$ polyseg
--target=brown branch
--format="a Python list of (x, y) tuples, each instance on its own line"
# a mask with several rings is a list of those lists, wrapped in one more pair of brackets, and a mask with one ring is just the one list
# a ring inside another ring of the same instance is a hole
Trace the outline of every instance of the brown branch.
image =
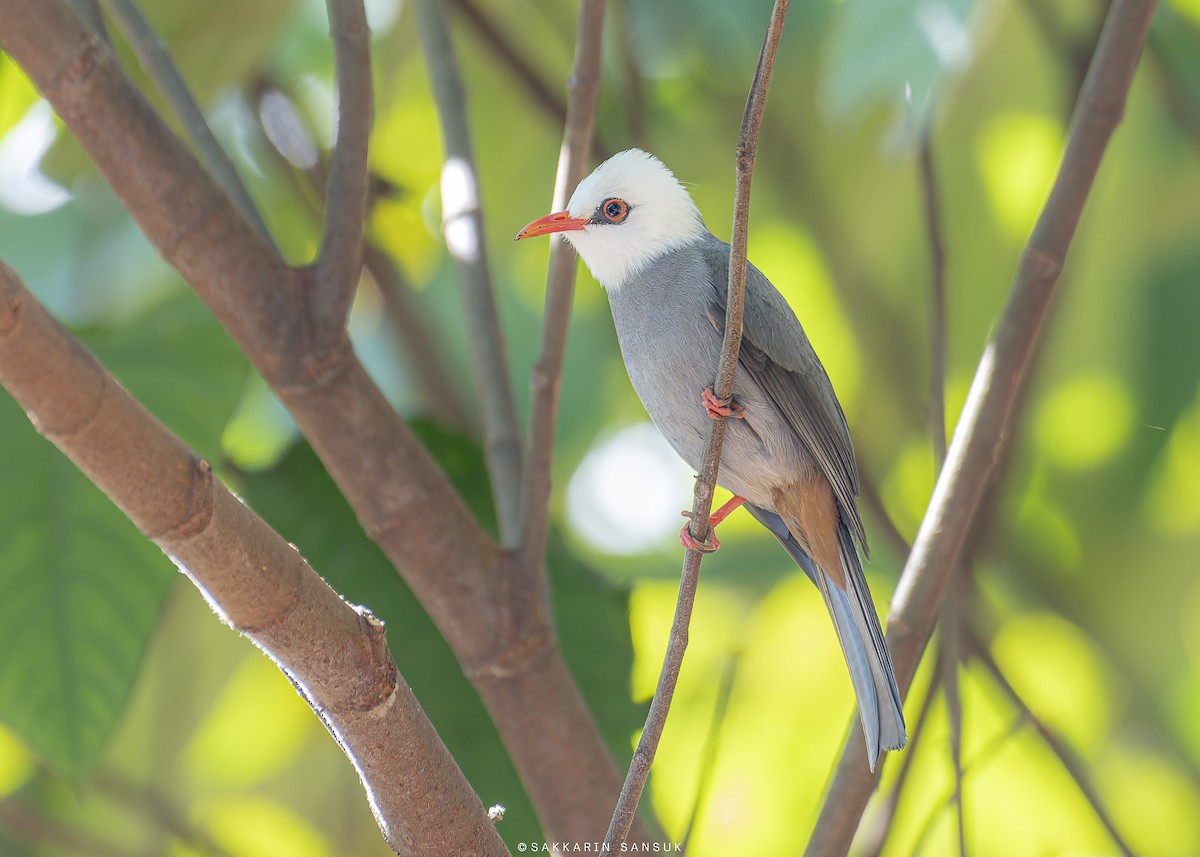
[(438, 110), (446, 154), (441, 183), (443, 230), (447, 247), (454, 260), (463, 297), (476, 390), (480, 404), (486, 461), (502, 544), (515, 548), (520, 534), (521, 440), (506, 352), (487, 255), (479, 188), (466, 112), (465, 95), (443, 13), (442, 0), (419, 0), (417, 7), (421, 41)]
[(618, 0), (614, 7), (614, 26), (620, 63), (625, 85), (623, 100), (630, 141), (639, 148), (649, 149), (646, 113), (646, 101), (644, 81), (639, 63), (630, 8), (631, 0)]
[(481, 804), (396, 669), (387, 648), (382, 623), (364, 609), (344, 603), (290, 545), (213, 477), (210, 466), (146, 412), (63, 327), (55, 322), (8, 268), (0, 264), (0, 380), (31, 418), (38, 431), (69, 457), (193, 582), (224, 622), (249, 637), (278, 664), (336, 739), (358, 771), (385, 839), (398, 854), (484, 853), (508, 854)]
[[(394, 329), (399, 346), (407, 359), (407, 366), (420, 390), (423, 408), (436, 419), (467, 433), (471, 432), (472, 416), (440, 347), (435, 327), (417, 310), (409, 281), (393, 258), (368, 237), (363, 238), (363, 267), (379, 291), (386, 311), (386, 317)], [(284, 149), (300, 150), (308, 148), (316, 152), (316, 145), (310, 128), (305, 126), (291, 96), (276, 82), (261, 76), (251, 85), (249, 97), (256, 106), (255, 112), (266, 147), (284, 173), (289, 177), (298, 196), (319, 216), (325, 207), (326, 170), (319, 160), (307, 169), (292, 163)], [(262, 103), (268, 95), (283, 99), (292, 107), (294, 121), (275, 121), (270, 130)]]
[[(557, 124), (565, 126), (568, 122), (569, 103), (558, 94), (505, 34), (499, 24), (472, 0), (448, 0), (464, 17), (504, 67), (508, 69), (525, 90), (535, 105), (549, 118)], [(591, 146), (593, 154), (599, 159), (605, 159), (611, 150), (603, 143), (600, 136), (593, 128), (591, 135)]]
[(68, 0), (77, 15), (97, 36), (107, 43), (111, 44), (111, 38), (108, 32), (100, 6), (99, 0)]
[(995, 682), (1027, 721), (1031, 723), (1045, 744), (1051, 749), (1090, 805), (1093, 812), (1109, 834), (1115, 844), (1125, 857), (1134, 857), (1134, 853), (1117, 829), (1111, 816), (1106, 809), (1084, 766), (1066, 744), (1034, 714), (1028, 705), (1012, 686), (984, 643), (970, 628), (964, 633), (970, 655), (978, 659), (992, 676)]
[[(531, 372), (530, 439), (521, 488), (521, 553), (528, 586), (539, 592), (545, 587), (541, 581), (548, 525), (554, 441), (559, 391), (577, 270), (576, 254), (559, 235), (551, 237), (540, 352)], [(588, 165), (600, 80), (606, 0), (582, 0), (577, 25), (576, 51), (568, 87), (568, 103), (551, 211), (564, 209), (576, 185), (583, 179)]]
[(369, 196), (368, 146), (373, 120), (373, 103), (370, 54), (370, 37), (363, 0), (326, 0), (334, 49), (338, 99), (336, 139), (330, 159), (322, 237), (315, 264), (315, 291), (311, 304), (315, 354), (320, 356), (339, 347), (349, 311), (361, 275), (363, 235)]
[(931, 276), (930, 309), (930, 347), (929, 416), (935, 456), (935, 468), (939, 471), (945, 460), (947, 445), (945, 403), (946, 337), (945, 252), (938, 186), (931, 141), (932, 128), (926, 130), (921, 140), (919, 154), (923, 204), (930, 252)]
[(95, 162), (140, 228), (207, 304), (290, 411), (364, 527), (403, 576), (463, 665), (493, 718), (549, 837), (562, 841), (589, 841), (608, 823), (607, 808), (620, 778), (555, 642), (548, 618), (530, 612), (511, 560), (484, 533), (420, 443), (371, 380), (343, 335), (331, 353), (315, 354), (306, 345), (308, 277), (284, 266), (255, 232), (246, 228), (229, 201), (126, 77), (111, 52), (58, 0), (0, 0), (0, 45), (24, 69)]
[[(715, 397), (724, 402), (732, 400), (734, 377), (741, 345), (751, 186), (760, 127), (778, 46), (788, 8), (788, 0), (775, 0), (744, 112), (735, 159), (736, 183), (724, 336), (714, 387)], [(690, 547), (685, 553), (677, 604), (663, 665), (653, 699), (604, 843), (612, 853), (624, 842), (642, 794), (666, 722), (688, 640), (688, 631), (703, 552)], [(716, 418), (709, 427), (700, 475), (696, 481), (689, 531), (696, 543), (707, 542), (713, 494), (717, 480), (727, 418)]]
[[(1078, 103), (1059, 173), (1018, 267), (1010, 297), (993, 338), (984, 352), (947, 458), (894, 599), (889, 638), (899, 686), (906, 690), (930, 635), (948, 579), (954, 571), (985, 494), (997, 476), (995, 451), (1013, 431), (1014, 408), (1026, 379), (1067, 252), (1105, 148), (1122, 115), (1126, 97), (1155, 5), (1154, 0), (1116, 0), (1112, 7)], [(865, 806), (878, 780), (860, 764), (857, 726), (849, 737), (806, 852), (810, 857), (846, 854)]]
[(167, 101), (202, 162), (237, 207), (243, 218), (278, 252), (256, 205), (234, 166), (209, 127), (201, 110), (160, 38), (132, 0), (103, 0), (127, 40), (135, 51), (143, 70), (148, 74)]

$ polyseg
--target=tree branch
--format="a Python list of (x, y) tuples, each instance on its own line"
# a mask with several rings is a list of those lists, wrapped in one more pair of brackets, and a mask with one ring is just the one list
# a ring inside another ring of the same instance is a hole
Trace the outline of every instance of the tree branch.
[(930, 310), (930, 350), (929, 415), (935, 458), (935, 468), (939, 471), (945, 460), (947, 447), (945, 404), (946, 332), (945, 253), (937, 178), (931, 143), (932, 128), (927, 128), (921, 140), (919, 154), (923, 203), (930, 253), (931, 275)]
[(1038, 718), (1009, 682), (987, 647), (973, 630), (967, 628), (965, 635), (969, 654), (978, 659), (991, 675), (996, 683), (1020, 713), (1023, 719), (1027, 720), (1058, 759), (1090, 805), (1093, 812), (1109, 834), (1115, 844), (1125, 857), (1135, 857), (1134, 853), (1119, 832), (1084, 767), (1066, 744)]
[[(780, 37), (788, 9), (788, 0), (775, 0), (743, 117), (735, 161), (736, 183), (724, 336), (713, 392), (720, 401), (732, 400), (734, 377), (741, 345), (751, 184), (757, 152), (758, 136)], [(603, 844), (613, 853), (624, 842), (642, 794), (666, 722), (688, 640), (688, 632), (703, 552), (689, 548), (685, 553), (679, 593), (664, 662), (649, 712)], [(692, 538), (700, 543), (707, 542), (713, 494), (718, 475), (727, 418), (715, 418), (709, 427), (701, 472), (697, 478), (689, 529)]]
[(59, 448), (189, 577), (223, 621), (247, 636), (276, 662), (329, 730), (357, 769), (385, 838), (398, 855), (466, 853), (508, 854), (481, 804), (400, 675), (387, 649), (382, 623), (366, 610), (345, 603), (287, 542), (213, 477), (210, 466), (146, 412), (62, 326), (55, 322), (8, 268), (0, 263), (0, 380), (26, 411), (39, 432)]
[(373, 119), (373, 104), (370, 53), (370, 35), (362, 0), (327, 0), (331, 35), (334, 47), (338, 98), (336, 139), (330, 159), (322, 239), (315, 264), (315, 293), (312, 299), (314, 346), (317, 356), (338, 347), (361, 273), (363, 235), (369, 195), (368, 147)]
[(267, 227), (247, 188), (241, 180), (236, 168), (210, 129), (201, 110), (162, 41), (132, 0), (103, 0), (125, 37), (137, 54), (140, 64), (164, 96), (204, 165), (237, 207), (242, 216), (278, 254)]
[[(1026, 379), (1065, 258), (1107, 143), (1121, 118), (1127, 94), (1155, 5), (1154, 0), (1116, 0), (1111, 8), (1076, 109), (1059, 173), (1018, 267), (1010, 297), (995, 334), (984, 353), (928, 509), (895, 595), (889, 635), (898, 683), (907, 689), (932, 630), (942, 596), (982, 502), (996, 475), (994, 451), (1013, 431), (1014, 407)], [(856, 725), (848, 739), (806, 852), (809, 857), (846, 854), (878, 775), (865, 770), (855, 752), (861, 739)]]
[(423, 51), (431, 79), (443, 135), (446, 155), (441, 180), (443, 230), (447, 247), (455, 263), (462, 292), (477, 393), (480, 404), (486, 459), (501, 538), (504, 547), (515, 547), (520, 535), (521, 440), (506, 352), (487, 255), (479, 188), (466, 112), (465, 96), (443, 12), (442, 0), (419, 0), (417, 9)]
[[(540, 353), (531, 371), (530, 441), (521, 488), (521, 553), (527, 587), (539, 592), (544, 589), (543, 573), (552, 480), (552, 468), (558, 398), (577, 269), (576, 254), (559, 235), (551, 236)], [(588, 163), (600, 83), (603, 34), (606, 0), (581, 0), (577, 29), (576, 51), (568, 87), (567, 113), (552, 202), (552, 212), (564, 209), (574, 188), (584, 178)]]
[(313, 354), (304, 335), (311, 289), (302, 273), (288, 269), (242, 220), (224, 195), (126, 77), (111, 52), (58, 0), (0, 0), (0, 45), (25, 70), (96, 163), (137, 224), (162, 255), (192, 285), (290, 411), (367, 532), (402, 575), (449, 644), (483, 699), (521, 776), (548, 837), (561, 841), (590, 841), (608, 822), (607, 806), (620, 781), (615, 766), (555, 642), (548, 617), (518, 612), (527, 606), (511, 559), (488, 538), (420, 443), (370, 379), (343, 333), (334, 352)]

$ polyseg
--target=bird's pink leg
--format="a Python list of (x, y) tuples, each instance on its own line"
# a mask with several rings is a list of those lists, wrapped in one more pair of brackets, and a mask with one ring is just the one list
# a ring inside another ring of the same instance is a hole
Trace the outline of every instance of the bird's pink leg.
[[(710, 533), (707, 542), (697, 542), (691, 535), (689, 531), (689, 525), (685, 523), (680, 532), (681, 545), (686, 548), (700, 551), (706, 553), (712, 553), (719, 549), (720, 543), (715, 532), (715, 527), (722, 522), (735, 510), (745, 502), (745, 498), (735, 495), (709, 516)], [(692, 513), (685, 510), (682, 514), (686, 517), (692, 517)]]
[(735, 418), (744, 418), (744, 408), (731, 400), (726, 404), (716, 397), (712, 386), (703, 390), (701, 398), (709, 418), (715, 419), (720, 417)]

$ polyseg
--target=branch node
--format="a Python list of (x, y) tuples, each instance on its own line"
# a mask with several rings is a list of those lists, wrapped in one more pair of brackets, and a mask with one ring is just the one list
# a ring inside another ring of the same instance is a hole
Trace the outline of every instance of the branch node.
[(527, 672), (541, 660), (550, 647), (550, 635), (544, 631), (523, 639), (519, 638), (510, 645), (498, 651), (493, 650), (486, 653), (483, 659), (464, 665), (464, 674), (474, 683), (480, 682), (508, 680)]

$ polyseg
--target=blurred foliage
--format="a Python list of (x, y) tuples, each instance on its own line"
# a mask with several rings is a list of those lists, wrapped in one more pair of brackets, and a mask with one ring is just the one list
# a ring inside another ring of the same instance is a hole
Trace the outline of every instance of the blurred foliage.
[[(1128, 106), (1080, 225), (991, 522), (982, 532), (962, 620), (985, 642), (1010, 685), (1086, 769), (1121, 834), (1139, 855), (1200, 853), (1200, 240), (1200, 4), (1163, 0)], [(749, 254), (794, 305), (841, 395), (865, 475), (905, 538), (915, 534), (935, 478), (928, 423), (929, 249), (915, 149), (928, 131), (940, 186), (948, 276), (947, 414), (952, 426), (1062, 152), (1072, 105), (1104, 10), (1102, 2), (794, 0), (779, 59), (758, 158)], [(386, 854), (352, 769), (276, 668), (220, 624), (163, 559), (0, 396), (0, 854), (79, 854), (16, 836), (11, 812), (134, 855), (353, 855)], [(288, 419), (198, 302), (146, 244), (77, 146), (59, 129), (41, 168), (71, 191), (68, 203), (32, 215), (0, 207), (0, 255), (158, 417), (197, 449), (347, 597), (383, 617), (401, 670), (485, 802), (510, 807), (500, 829), (510, 844), (537, 839), (536, 821), (481, 705), (423, 612), (360, 529)], [(810, 830), (852, 709), (851, 690), (820, 600), (768, 536), (740, 514), (723, 526), (724, 551), (707, 560), (687, 658), (648, 797), (668, 836), (689, 838), (691, 855), (798, 853)], [(619, 526), (605, 542), (568, 527), (566, 487), (589, 452), (645, 418), (624, 376), (603, 294), (581, 268), (562, 390), (551, 562), (562, 643), (613, 748), (626, 757), (660, 667), (680, 560), (670, 526), (651, 532), (651, 551), (622, 552)], [(638, 144), (658, 153), (688, 185), (716, 235), (730, 232), (733, 145), (770, 1), (613, 2), (596, 134), (608, 152)], [(321, 224), (312, 191), (272, 154), (253, 109), (261, 80), (275, 81), (326, 147), (336, 106), (323, 3), (179, 1), (145, 6), (244, 175), (289, 261), (310, 260)], [(368, 231), (412, 279), (413, 299), (467, 397), (471, 388), (459, 298), (439, 233), (440, 136), (409, 3), (371, 0), (377, 102), (371, 168), (398, 190), (376, 201)], [(520, 412), (526, 413), (545, 283), (546, 247), (509, 240), (521, 225), (548, 210), (561, 132), (451, 2), (451, 20), (467, 86), (489, 243)], [(962, 671), (966, 839), (973, 855), (1117, 853), (1115, 845), (1061, 764), (979, 660), (968, 660)], [(481, 520), (491, 521), (476, 444), (428, 421), (414, 374), (373, 288), (362, 290), (351, 320), (356, 346), (389, 398), (410, 418)], [(884, 794), (907, 758), (912, 766), (882, 854), (952, 854), (957, 850), (946, 704), (937, 698), (913, 751), (889, 761)], [(563, 90), (573, 51), (575, 5), (521, 0), (474, 0), (555, 92)], [(0, 172), (38, 96), (8, 59), (0, 57)], [(573, 511), (605, 529), (604, 499), (637, 504), (641, 473), (615, 469), (579, 484)], [(904, 560), (870, 511), (871, 584), (882, 607)], [(928, 662), (913, 685), (912, 721), (933, 679)], [(114, 28), (119, 54), (161, 105)], [(674, 506), (689, 506), (690, 483), (680, 474)], [(9, 199), (18, 179), (1, 172)]]

